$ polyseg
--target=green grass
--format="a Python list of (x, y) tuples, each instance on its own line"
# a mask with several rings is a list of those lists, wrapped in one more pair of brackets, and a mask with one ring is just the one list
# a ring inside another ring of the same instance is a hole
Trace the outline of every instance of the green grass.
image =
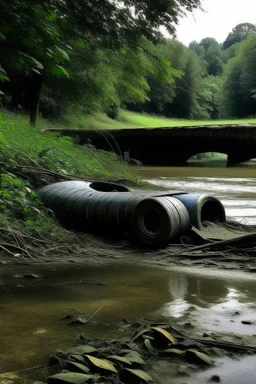
[(256, 118), (229, 120), (197, 120), (175, 119), (165, 118), (165, 117), (136, 113), (125, 110), (120, 110), (119, 116), (115, 121), (102, 114), (97, 114), (93, 116), (82, 116), (72, 112), (67, 115), (62, 122), (56, 122), (55, 124), (51, 124), (53, 128), (65, 128), (67, 127), (71, 129), (116, 129), (120, 128), (163, 127), (186, 126), (211, 125), (226, 124), (235, 124), (252, 123), (256, 124)]
[(0, 138), (9, 150), (20, 151), (28, 156), (47, 169), (60, 173), (74, 175), (78, 177), (90, 179), (105, 179), (109, 180), (114, 179), (122, 179), (135, 180), (135, 176), (130, 172), (128, 167), (116, 157), (116, 155), (101, 151), (97, 151), (93, 148), (75, 145), (69, 137), (64, 137), (51, 133), (42, 132), (42, 130), (59, 127), (59, 125), (56, 125), (46, 120), (40, 120), (37, 129), (31, 128), (28, 123), (28, 117), (5, 112), (0, 112)]
[(140, 127), (163, 127), (186, 126), (210, 125), (227, 124), (235, 124), (252, 123), (256, 124), (256, 118), (231, 120), (197, 120), (175, 119), (171, 119), (163, 117), (156, 116), (144, 114), (139, 114), (123, 110), (121, 110), (119, 120), (122, 121), (127, 125)]

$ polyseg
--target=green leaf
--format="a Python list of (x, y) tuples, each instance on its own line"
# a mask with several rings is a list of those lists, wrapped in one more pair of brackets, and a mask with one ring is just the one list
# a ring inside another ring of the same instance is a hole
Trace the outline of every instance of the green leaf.
[(83, 373), (87, 373), (89, 372), (89, 368), (84, 365), (84, 364), (73, 362), (68, 362), (67, 368), (69, 368), (67, 369), (73, 372)]
[(69, 61), (70, 59), (68, 53), (64, 50), (58, 47), (56, 47), (56, 50), (57, 52), (61, 58)]
[(79, 346), (72, 348), (65, 353), (70, 354), (90, 354), (94, 352), (97, 352), (97, 349), (89, 345), (79, 345)]
[(207, 355), (201, 352), (194, 350), (188, 350), (187, 352), (186, 350), (185, 356), (190, 362), (198, 364), (211, 365), (212, 365), (214, 361)]
[(146, 338), (144, 342), (144, 344), (146, 348), (149, 352), (153, 352), (153, 350), (154, 350), (150, 340), (147, 338)]
[(38, 70), (34, 68), (33, 68), (30, 70), (36, 73), (41, 76), (41, 72)]
[(141, 380), (147, 383), (152, 382), (153, 382), (153, 380), (151, 376), (147, 373), (146, 372), (141, 370), (131, 369), (126, 368), (125, 371), (127, 371)]
[(116, 361), (130, 365), (131, 365), (131, 363), (130, 359), (126, 357), (122, 357), (115, 355), (110, 355), (112, 356), (108, 356), (108, 359)]
[(72, 372), (65, 372), (63, 373), (58, 374), (48, 377), (47, 379), (47, 383), (50, 384), (82, 384), (87, 382), (95, 378), (97, 376), (93, 375), (90, 375)]
[(57, 77), (65, 77), (70, 78), (70, 76), (68, 72), (61, 66), (57, 64), (56, 64), (51, 67), (51, 71), (52, 75), (56, 76)]
[(6, 94), (0, 90), (0, 95), (2, 95), (2, 96)]
[(47, 20), (51, 22), (55, 21), (56, 17), (56, 14), (52, 12), (53, 13), (48, 14), (47, 19)]
[(5, 70), (1, 67), (0, 68), (0, 81), (4, 82), (5, 81), (10, 81)]
[(44, 66), (36, 59), (34, 57), (30, 56), (30, 58), (36, 65), (38, 69), (43, 70), (44, 70)]
[(0, 32), (0, 40), (6, 40), (6, 38), (4, 34)]
[(142, 359), (140, 354), (136, 351), (132, 351), (130, 352), (124, 356), (126, 358), (130, 360), (131, 362), (136, 363), (142, 365), (146, 364), (145, 363), (143, 359)]

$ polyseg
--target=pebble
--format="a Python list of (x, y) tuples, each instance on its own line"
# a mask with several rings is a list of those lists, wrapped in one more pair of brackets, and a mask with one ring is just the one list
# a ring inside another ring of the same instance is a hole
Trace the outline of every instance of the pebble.
[(215, 382), (221, 382), (221, 380), (220, 376), (216, 375), (213, 375), (210, 379), (210, 381)]

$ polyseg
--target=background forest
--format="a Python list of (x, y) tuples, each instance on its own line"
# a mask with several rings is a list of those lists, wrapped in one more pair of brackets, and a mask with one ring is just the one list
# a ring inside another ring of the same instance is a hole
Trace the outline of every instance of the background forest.
[[(115, 5), (119, 2), (99, 1), (23, 1), (11, 0), (7, 2), (1, 1), (0, 28), (0, 102), (3, 107), (24, 113), (30, 113), (30, 123), (35, 126), (38, 113), (46, 118), (59, 119), (70, 124), (74, 120), (79, 127), (79, 116), (87, 116), (102, 113), (113, 119), (117, 119), (120, 108), (175, 118), (196, 119), (241, 118), (256, 115), (256, 26), (248, 23), (240, 24), (233, 29), (222, 44), (209, 36), (198, 42), (192, 41), (188, 48), (173, 37), (174, 25), (180, 15), (180, 5), (190, 10), (199, 5), (199, 1), (178, 0), (176, 9), (172, 4), (172, 13), (163, 12), (160, 5), (150, 8), (148, 1), (125, 1), (122, 7)], [(163, 37), (159, 32), (160, 25), (165, 26), (170, 34), (170, 38)], [(135, 18), (131, 7), (138, 10)]]

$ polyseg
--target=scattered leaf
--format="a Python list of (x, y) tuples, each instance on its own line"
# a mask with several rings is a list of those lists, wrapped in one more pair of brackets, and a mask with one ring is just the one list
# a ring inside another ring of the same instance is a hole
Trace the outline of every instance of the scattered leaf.
[(70, 355), (69, 357), (73, 360), (77, 361), (78, 362), (84, 362), (84, 359), (82, 355), (76, 354), (78, 355)]
[(182, 350), (177, 349), (173, 348), (171, 348), (161, 351), (161, 355), (164, 356), (171, 356), (173, 355), (180, 356), (184, 355), (185, 352)]
[(117, 371), (113, 365), (112, 363), (107, 360), (96, 358), (92, 356), (88, 355), (85, 355), (93, 365), (101, 369), (109, 371), (116, 373), (117, 373)]
[(173, 344), (175, 344), (175, 341), (172, 335), (167, 331), (162, 328), (158, 327), (153, 327), (152, 329), (157, 332), (163, 336), (170, 342)]
[(72, 348), (66, 352), (69, 354), (90, 354), (98, 351), (97, 350), (97, 349), (89, 345), (79, 345), (79, 346)]
[(198, 364), (202, 364), (211, 365), (213, 364), (213, 360), (207, 355), (201, 352), (199, 352), (195, 350), (188, 350), (187, 352), (186, 350), (185, 356), (190, 362)]
[(68, 362), (67, 367), (67, 369), (73, 372), (84, 373), (85, 373), (85, 374), (89, 372), (89, 368), (84, 365), (80, 363), (72, 362)]
[(129, 369), (127, 368), (123, 370), (127, 372), (128, 372), (134, 376), (135, 376), (140, 380), (147, 383), (152, 382), (153, 382), (153, 380), (151, 376), (146, 372), (141, 370), (133, 369)]
[(132, 363), (136, 363), (142, 365), (146, 364), (145, 363), (143, 359), (142, 359), (140, 354), (136, 351), (132, 351), (130, 352), (124, 356), (125, 358), (129, 359)]
[(153, 352), (154, 349), (151, 343), (150, 338), (149, 340), (148, 338), (144, 340), (144, 344), (146, 348), (149, 352)]
[(149, 329), (143, 329), (143, 330), (135, 334), (135, 335), (132, 339), (131, 341), (133, 342), (135, 341), (139, 338), (144, 334), (147, 332), (149, 332)]
[(110, 355), (112, 356), (108, 356), (108, 359), (116, 361), (130, 365), (131, 365), (131, 360), (129, 358), (125, 357), (123, 357), (115, 355)]
[(96, 376), (94, 375), (90, 375), (78, 373), (70, 372), (63, 372), (59, 374), (56, 374), (47, 378), (47, 383), (50, 384), (82, 384), (88, 382), (94, 378)]

